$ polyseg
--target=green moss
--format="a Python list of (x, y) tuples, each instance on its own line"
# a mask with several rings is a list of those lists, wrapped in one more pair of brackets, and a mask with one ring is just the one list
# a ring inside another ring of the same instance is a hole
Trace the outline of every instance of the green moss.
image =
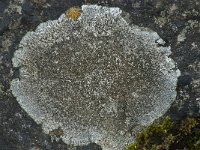
[(200, 124), (200, 119), (196, 118), (187, 118), (182, 121), (181, 121), (174, 123), (173, 122), (169, 117), (166, 117), (162, 122), (153, 124), (147, 128), (143, 130), (136, 136), (136, 140), (134, 144), (130, 144), (127, 148), (127, 150), (166, 150), (183, 149), (185, 148), (191, 150), (199, 150), (200, 148), (200, 129), (199, 122)]
[(127, 150), (135, 150), (137, 147), (137, 145), (135, 144), (130, 144), (127, 148)]
[(136, 138), (136, 143), (130, 146), (128, 150), (139, 150), (144, 149), (142, 150), (151, 149), (157, 149), (157, 145), (163, 141), (162, 137), (164, 137), (166, 133), (167, 134), (173, 123), (169, 117), (167, 117), (162, 123), (158, 124), (154, 124), (150, 126), (145, 130), (138, 134)]

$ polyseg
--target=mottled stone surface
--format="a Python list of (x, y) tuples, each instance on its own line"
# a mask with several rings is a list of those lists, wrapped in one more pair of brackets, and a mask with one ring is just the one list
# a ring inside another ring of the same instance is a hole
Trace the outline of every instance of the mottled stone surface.
[[(177, 98), (173, 105), (167, 114), (171, 116), (175, 120), (179, 120), (186, 116), (199, 116), (200, 80), (200, 66), (200, 38), (199, 25), (200, 5), (198, 0), (176, 0), (178, 1), (154, 0), (151, 1), (147, 0), (119, 0), (111, 1), (89, 0), (85, 1), (79, 0), (62, 0), (58, 1), (52, 0), (48, 1), (28, 0), (21, 1), (17, 0), (0, 0), (0, 54), (0, 80), (1, 84), (0, 107), (0, 144), (2, 149), (46, 149), (50, 150), (61, 149), (74, 149), (61, 142), (52, 142), (49, 136), (43, 133), (41, 127), (32, 120), (19, 105), (9, 90), (11, 78), (18, 76), (18, 69), (12, 69), (11, 59), (15, 50), (18, 49), (19, 43), (24, 35), (29, 31), (34, 31), (39, 24), (48, 20), (56, 19), (67, 9), (75, 5), (79, 5), (80, 6), (85, 3), (92, 3), (109, 6), (116, 6), (130, 13), (131, 22), (140, 26), (149, 28), (157, 32), (166, 42), (165, 46), (171, 46), (172, 53), (171, 56), (177, 63), (182, 75), (179, 79), (177, 90), (178, 94)], [(87, 146), (76, 148), (79, 150), (100, 150), (101, 148), (93, 143)], [(177, 40), (179, 36), (183, 39), (179, 43)], [(22, 8), (20, 13), (19, 5)]]

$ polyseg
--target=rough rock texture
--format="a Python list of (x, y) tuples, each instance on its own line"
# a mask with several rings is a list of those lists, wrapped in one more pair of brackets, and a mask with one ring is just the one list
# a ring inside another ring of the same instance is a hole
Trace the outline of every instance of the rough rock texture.
[(122, 11), (118, 8), (103, 7), (95, 5), (82, 5), (82, 14), (77, 21), (70, 20), (63, 14), (58, 20), (45, 22), (39, 25), (35, 32), (28, 32), (23, 38), (13, 58), (13, 67), (19, 67), (20, 75), (17, 79), (13, 79), (11, 85), (11, 89), (18, 102), (37, 123), (41, 123), (45, 133), (51, 133), (59, 128), (63, 131), (61, 137), (65, 143), (76, 145), (85, 145), (93, 142), (101, 145), (103, 150), (115, 150), (124, 149), (127, 144), (133, 142), (134, 137), (130, 134), (135, 134), (134, 130), (138, 130), (143, 126), (148, 125), (156, 119), (164, 114), (176, 97), (176, 91), (177, 79), (180, 74), (175, 67), (175, 62), (168, 56), (171, 54), (170, 47), (163, 47), (164, 42), (156, 33), (147, 29), (138, 27), (133, 25), (129, 26), (121, 16)]
[[(178, 95), (176, 100), (167, 114), (171, 116), (174, 120), (179, 120), (186, 116), (199, 116), (200, 96), (200, 43), (200, 27), (199, 23), (200, 11), (200, 5), (199, 0), (167, 0), (113, 0), (104, 1), (100, 0), (89, 0), (85, 1), (81, 0), (47, 0), (26, 0), (22, 1), (18, 0), (0, 0), (0, 84), (1, 82), (0, 91), (0, 144), (2, 149), (45, 149), (49, 150), (62, 149), (74, 149), (68, 146), (61, 141), (56, 142), (51, 140), (50, 137), (42, 132), (41, 126), (36, 124), (19, 105), (9, 90), (12, 77), (18, 76), (18, 69), (12, 69), (11, 59), (15, 50), (18, 49), (19, 43), (24, 35), (29, 31), (35, 31), (36, 27), (42, 22), (49, 20), (57, 19), (64, 11), (73, 6), (78, 5), (80, 6), (85, 3), (90, 3), (111, 6), (116, 6), (130, 13), (130, 15), (124, 17), (130, 17), (130, 22), (142, 27), (147, 27), (157, 32), (160, 36), (166, 42), (165, 46), (171, 46), (172, 53), (171, 56), (177, 63), (178, 68), (181, 70), (181, 77), (179, 78), (177, 90)], [(82, 147), (77, 147), (78, 150), (98, 150), (102, 149), (97, 145), (92, 144)]]

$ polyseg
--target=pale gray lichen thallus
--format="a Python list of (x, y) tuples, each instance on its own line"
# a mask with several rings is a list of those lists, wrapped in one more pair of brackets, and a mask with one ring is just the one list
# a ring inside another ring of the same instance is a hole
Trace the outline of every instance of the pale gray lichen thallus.
[(156, 33), (148, 29), (128, 24), (121, 15), (122, 11), (118, 8), (112, 8), (93, 5), (83, 5), (81, 14), (76, 20), (66, 17), (64, 13), (58, 20), (48, 21), (39, 25), (35, 32), (28, 32), (23, 38), (12, 60), (14, 67), (20, 67), (20, 80), (17, 78), (12, 80), (11, 87), (12, 92), (21, 106), (38, 124), (42, 124), (44, 132), (56, 138), (61, 138), (66, 144), (79, 145), (84, 145), (93, 142), (99, 144), (103, 150), (121, 150), (128, 144), (134, 142), (134, 137), (129, 131), (135, 132), (141, 129), (142, 126), (146, 126), (165, 113), (175, 99), (176, 95), (176, 85), (179, 74), (179, 70), (175, 69), (175, 62), (169, 56), (171, 52), (169, 47), (158, 46), (157, 41), (164, 42)]

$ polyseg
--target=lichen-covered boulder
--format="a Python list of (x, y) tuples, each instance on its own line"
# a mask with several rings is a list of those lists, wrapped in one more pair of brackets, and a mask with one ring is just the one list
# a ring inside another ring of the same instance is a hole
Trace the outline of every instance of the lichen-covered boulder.
[(11, 85), (11, 89), (14, 95), (21, 106), (38, 124), (42, 124), (42, 127), (45, 133), (57, 136), (56, 131), (59, 130), (60, 136), (64, 142), (68, 144), (79, 145), (87, 144), (93, 142), (102, 146), (103, 150), (122, 150), (126, 144), (133, 142), (134, 138), (133, 134), (143, 126), (148, 125), (156, 119), (164, 114), (176, 97), (176, 85), (179, 72), (175, 67), (175, 63), (169, 56), (171, 52), (169, 47), (162, 46), (164, 42), (156, 33), (148, 29), (128, 24), (121, 15), (122, 11), (118, 8), (110, 8), (93, 5), (83, 5), (81, 16), (75, 20), (68, 18), (64, 13), (58, 20), (48, 21), (39, 25), (35, 32), (28, 32), (21, 41), (19, 47), (16, 51), (12, 61), (14, 67), (19, 67), (20, 73), (19, 78), (13, 79)]

